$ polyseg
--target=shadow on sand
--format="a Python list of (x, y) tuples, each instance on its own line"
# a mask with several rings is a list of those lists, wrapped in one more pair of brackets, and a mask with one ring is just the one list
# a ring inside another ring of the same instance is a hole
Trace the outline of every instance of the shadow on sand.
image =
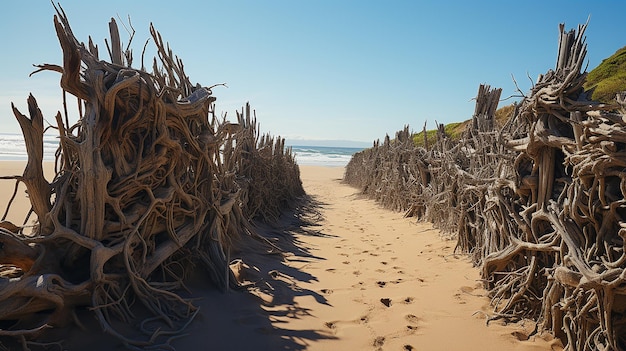
[[(259, 223), (256, 227), (258, 232), (283, 252), (269, 252), (267, 246), (249, 247), (239, 253), (245, 263), (243, 278), (256, 284), (247, 291), (220, 293), (206, 283), (202, 286), (190, 286), (193, 292), (198, 290), (200, 299), (194, 303), (202, 309), (198, 319), (188, 329), (190, 335), (174, 342), (173, 346), (178, 350), (193, 350), (202, 345), (215, 350), (304, 350), (308, 344), (317, 340), (336, 338), (320, 325), (312, 325), (307, 330), (293, 330), (289, 328), (288, 321), (310, 315), (311, 311), (301, 306), (295, 301), (296, 297), (311, 296), (320, 304), (328, 304), (326, 298), (318, 292), (302, 288), (300, 283), (317, 281), (316, 277), (292, 266), (294, 262), (308, 263), (312, 260), (323, 260), (324, 258), (312, 255), (304, 242), (299, 240), (297, 236), (330, 236), (316, 230), (322, 218), (318, 208), (324, 205), (307, 196), (292, 211), (283, 213), (279, 224), (267, 225)], [(289, 255), (291, 266), (286, 264), (285, 255)]]
[[(245, 280), (254, 284), (246, 290), (222, 292), (206, 280), (207, 272), (200, 268), (196, 269), (186, 283), (187, 292), (178, 292), (182, 297), (190, 299), (195, 306), (199, 307), (199, 312), (181, 335), (172, 335), (170, 347), (150, 348), (145, 350), (304, 350), (309, 344), (318, 340), (336, 338), (321, 325), (312, 325), (304, 329), (290, 329), (289, 321), (311, 315), (311, 311), (295, 302), (297, 297), (311, 296), (320, 304), (328, 304), (327, 299), (318, 292), (300, 287), (301, 283), (317, 281), (317, 277), (293, 267), (293, 263), (302, 266), (313, 260), (325, 260), (311, 254), (309, 248), (298, 237), (315, 236), (332, 237), (317, 230), (322, 219), (318, 208), (325, 205), (307, 196), (303, 198), (293, 210), (283, 213), (278, 224), (256, 224), (257, 232), (271, 244), (255, 241), (236, 254), (241, 258), (242, 273)], [(79, 311), (78, 316), (83, 328), (72, 327), (56, 329), (50, 336), (57, 341), (44, 345), (29, 344), (32, 350), (127, 350), (119, 340), (102, 332), (91, 311)], [(121, 331), (130, 333), (137, 325), (122, 325), (117, 326)], [(272, 245), (281, 250), (272, 249)], [(6, 345), (0, 344), (0, 350)], [(287, 264), (286, 256), (291, 265)]]

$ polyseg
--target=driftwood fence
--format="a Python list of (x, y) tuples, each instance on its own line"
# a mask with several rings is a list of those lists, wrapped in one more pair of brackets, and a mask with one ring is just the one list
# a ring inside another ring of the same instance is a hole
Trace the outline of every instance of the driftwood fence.
[[(254, 232), (253, 220), (272, 222), (304, 192), (294, 158), (282, 139), (259, 135), (257, 122), (248, 105), (237, 114), (237, 123), (231, 123), (215, 115), (211, 88), (191, 84), (180, 59), (174, 56), (159, 34), (151, 27), (152, 37), (158, 50), (151, 73), (131, 67), (133, 60), (132, 50), (123, 49), (115, 20), (109, 23), (111, 38), (106, 46), (112, 62), (103, 61), (91, 39), (87, 45), (77, 41), (60, 6), (53, 21), (63, 52), (63, 66), (43, 64), (38, 69), (61, 73), (61, 88), (78, 99), (80, 120), (72, 126), (59, 112), (56, 117), (60, 146), (56, 156), (54, 180), (47, 182), (42, 169), (44, 120), (33, 95), (28, 98), (29, 117), (12, 107), (23, 132), (28, 152), (28, 161), (23, 175), (2, 177), (26, 184), (33, 212), (38, 220), (33, 233), (25, 233), (20, 225), (2, 221), (0, 227), (0, 337), (18, 337), (25, 346), (45, 329), (66, 324), (76, 307), (90, 307), (104, 330), (127, 344), (140, 347), (166, 344), (184, 328), (197, 313), (197, 307), (177, 294), (191, 268), (204, 267), (208, 278), (220, 289), (242, 288), (229, 267), (232, 255), (248, 243), (259, 242), (271, 245)], [(139, 327), (146, 337), (128, 336), (125, 329), (113, 327), (132, 322), (137, 309), (150, 316)]]
[(517, 106), (507, 123), (499, 128), (494, 121), (494, 114), (501, 91), (481, 85), (476, 102), (476, 111), (464, 136), (458, 141), (452, 141), (440, 132), (437, 143), (427, 149), (413, 146), (407, 127), (392, 140), (386, 138), (384, 142), (355, 155), (346, 168), (345, 181), (359, 187), (386, 206), (434, 223), (457, 238), (457, 250), (470, 253), (481, 272), (485, 287), (489, 290), (494, 311), (490, 319), (520, 320), (531, 319), (537, 322), (537, 332), (549, 331), (562, 341), (568, 350), (626, 350), (626, 344), (626, 114), (624, 96), (618, 96), (616, 105), (605, 105), (590, 101), (583, 87), (586, 74), (581, 71), (586, 52), (584, 33), (586, 25), (567, 32), (561, 24), (556, 68), (541, 76), (529, 93)]

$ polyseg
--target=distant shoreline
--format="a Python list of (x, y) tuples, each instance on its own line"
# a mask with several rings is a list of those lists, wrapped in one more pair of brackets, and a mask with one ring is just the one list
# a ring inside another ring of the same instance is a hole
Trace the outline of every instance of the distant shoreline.
[[(298, 140), (299, 143), (286, 144), (292, 151), (299, 165), (333, 167), (345, 167), (350, 160), (353, 154), (364, 149), (364, 146), (356, 146), (360, 142), (340, 141), (334, 141), (338, 144), (342, 143), (346, 146), (338, 145), (331, 145), (330, 141), (326, 141)], [(25, 162), (29, 159), (26, 150), (26, 146), (22, 135), (13, 133), (0, 133), (0, 161), (8, 161)], [(48, 134), (44, 135), (44, 161), (49, 162), (54, 162), (59, 143), (58, 135)], [(312, 145), (314, 142), (327, 145)]]
[[(286, 139), (285, 143), (287, 147), (290, 147), (296, 156), (298, 163), (302, 165), (314, 165), (321, 166), (342, 167), (347, 164), (352, 154), (372, 146), (370, 143), (356, 141), (342, 140), (312, 140)], [(28, 157), (22, 133), (0, 133), (0, 161), (27, 161)], [(58, 135), (48, 133), (44, 135), (44, 161), (54, 161), (59, 142)]]
[(372, 146), (372, 142), (368, 142), (345, 140), (320, 140), (298, 139), (285, 139), (285, 144), (288, 146), (307, 146), (330, 147), (335, 147), (358, 148), (367, 148)]

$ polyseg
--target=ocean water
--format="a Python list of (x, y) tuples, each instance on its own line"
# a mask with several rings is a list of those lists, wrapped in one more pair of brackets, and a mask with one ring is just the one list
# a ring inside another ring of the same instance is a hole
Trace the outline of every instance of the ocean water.
[(353, 154), (362, 150), (364, 148), (344, 147), (314, 146), (299, 146), (293, 145), (292, 150), (293, 154), (295, 154), (296, 162), (300, 165), (327, 166), (334, 167), (343, 167), (347, 165)]
[[(0, 160), (28, 160), (26, 149), (26, 146), (22, 135), (18, 134), (0, 133)], [(52, 134), (45, 134), (43, 140), (44, 156), (44, 160), (54, 161), (55, 157), (55, 153), (58, 148), (59, 140), (57, 136)]]
[[(338, 167), (345, 167), (354, 153), (362, 150), (362, 148), (346, 147), (312, 146), (299, 146), (295, 145), (291, 147), (298, 165), (308, 165)], [(27, 154), (24, 140), (21, 134), (0, 133), (0, 160), (27, 160)], [(57, 150), (59, 141), (57, 136), (53, 134), (46, 134), (44, 137), (44, 159), (53, 161), (56, 150)]]

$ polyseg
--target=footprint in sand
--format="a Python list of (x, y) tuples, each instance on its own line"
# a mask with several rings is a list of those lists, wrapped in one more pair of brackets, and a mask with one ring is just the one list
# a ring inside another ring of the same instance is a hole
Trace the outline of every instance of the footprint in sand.
[(415, 332), (418, 328), (417, 326), (411, 325), (407, 325), (406, 327), (408, 332), (411, 333)]
[(466, 304), (467, 302), (463, 300), (463, 297), (461, 293), (456, 293), (453, 295), (456, 300), (458, 300), (458, 303), (461, 304)]
[(418, 317), (412, 314), (409, 314), (405, 316), (405, 320), (406, 320), (411, 323), (416, 324), (418, 323), (419, 319)]
[(324, 326), (329, 329), (334, 330), (337, 328), (336, 322), (326, 322), (325, 321)]
[(414, 300), (414, 298), (412, 297), (408, 297), (406, 298), (402, 301), (406, 304), (411, 304)]
[(351, 287), (355, 289), (358, 288), (362, 291), (362, 290), (366, 290), (366, 288), (364, 286), (365, 283), (363, 282), (358, 282), (358, 283), (351, 286)]
[(380, 337), (376, 337), (373, 343), (373, 346), (380, 348), (384, 345), (385, 341), (385, 337), (379, 336)]
[(473, 293), (476, 288), (468, 286), (463, 286), (460, 288), (460, 292), (458, 292), (454, 294), (454, 298), (459, 301), (457, 302), (460, 304), (464, 304), (468, 303), (465, 300), (465, 295), (468, 295), (481, 297), (484, 295)]
[(354, 274), (352, 275), (358, 276), (362, 274), (361, 272), (357, 270), (358, 271), (353, 271), (352, 273)]
[(403, 349), (406, 351), (410, 351), (414, 350), (414, 347), (411, 345), (407, 345), (409, 344), (405, 345), (404, 344)]
[(379, 287), (383, 288), (384, 286), (385, 288), (386, 282), (382, 281), (377, 281), (376, 283)]
[(390, 307), (392, 303), (391, 299), (389, 298), (382, 298), (381, 297), (380, 302), (387, 307)]
[(333, 290), (329, 289), (321, 289), (320, 291), (324, 294), (328, 295), (333, 293)]
[[(410, 323), (413, 323), (406, 326), (406, 333), (410, 335), (415, 333), (418, 330), (417, 321), (413, 322)], [(414, 317), (417, 319), (417, 317), (413, 316)]]
[(333, 272), (337, 269), (333, 268), (329, 268), (325, 270), (329, 272)]
[(343, 261), (342, 263), (346, 265), (350, 264), (350, 261)]
[(379, 262), (383, 265), (387, 265), (389, 263), (385, 261), (383, 261)]

